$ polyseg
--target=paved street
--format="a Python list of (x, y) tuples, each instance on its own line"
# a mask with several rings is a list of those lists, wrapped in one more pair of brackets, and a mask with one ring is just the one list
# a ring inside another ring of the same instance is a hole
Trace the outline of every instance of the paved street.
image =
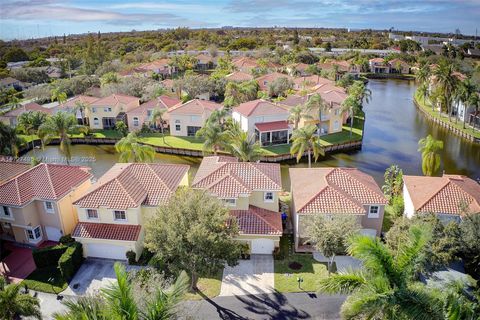
[(221, 288), (220, 296), (244, 295), (251, 294), (272, 293), (274, 285), (274, 264), (272, 255), (252, 255), (250, 260), (240, 260), (237, 266), (231, 267), (226, 266), (224, 270)]

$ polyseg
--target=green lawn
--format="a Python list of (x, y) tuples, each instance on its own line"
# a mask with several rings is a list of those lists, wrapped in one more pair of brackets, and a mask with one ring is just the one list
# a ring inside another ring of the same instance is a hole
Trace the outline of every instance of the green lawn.
[(434, 117), (454, 127), (479, 139), (480, 139), (480, 130), (478, 129), (474, 131), (473, 128), (469, 128), (463, 129), (463, 122), (458, 120), (455, 124), (454, 116), (450, 122), (447, 115), (442, 113), (441, 115), (437, 110), (433, 110), (429, 101), (428, 98), (424, 101), (423, 97), (421, 97), (417, 90), (414, 97), (416, 102), (420, 107), (423, 110)]
[[(96, 131), (92, 131), (92, 133), (91, 137), (96, 138), (122, 138), (121, 134), (117, 131), (113, 130), (94, 130)], [(17, 135), (21, 137), (25, 140), (26, 144), (27, 143), (31, 142), (33, 140), (37, 140), (40, 138), (36, 135)], [(86, 136), (82, 133), (78, 134), (71, 134), (70, 137), (73, 138), (82, 138)]]
[(153, 146), (164, 147), (179, 148), (198, 151), (202, 151), (203, 145), (203, 140), (199, 138), (193, 137), (185, 137), (171, 136), (167, 135), (163, 138), (160, 134), (152, 134), (141, 138), (142, 142)]
[(187, 293), (186, 298), (188, 300), (200, 300), (205, 297), (212, 298), (218, 296), (220, 292), (223, 273), (223, 270), (218, 271), (215, 275), (209, 276), (200, 277), (198, 281), (197, 286), (200, 292), (201, 293)]
[[(44, 292), (57, 294), (63, 291), (67, 288), (68, 283), (63, 279), (60, 272), (56, 266), (38, 269), (37, 269), (28, 276), (21, 284), (22, 286), (26, 284), (28, 288), (34, 290)], [(49, 279), (53, 279), (53, 281), (49, 282)]]

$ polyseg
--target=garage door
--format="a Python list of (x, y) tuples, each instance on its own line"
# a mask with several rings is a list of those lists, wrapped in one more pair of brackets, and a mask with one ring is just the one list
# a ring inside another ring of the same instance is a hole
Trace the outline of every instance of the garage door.
[(87, 253), (88, 257), (92, 257), (112, 259), (121, 260), (126, 260), (126, 248), (123, 246), (119, 246), (107, 244), (88, 244), (87, 249)]
[(251, 253), (254, 254), (272, 254), (275, 246), (274, 241), (269, 239), (255, 239), (253, 240), (252, 241), (252, 246)]
[(62, 235), (61, 230), (57, 228), (53, 227), (45, 226), (45, 230), (47, 237), (48, 240), (55, 241), (59, 241), (59, 240)]

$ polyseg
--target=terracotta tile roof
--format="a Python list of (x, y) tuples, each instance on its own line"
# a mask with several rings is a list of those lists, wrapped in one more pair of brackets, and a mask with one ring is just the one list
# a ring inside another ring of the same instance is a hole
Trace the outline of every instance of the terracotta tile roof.
[(254, 79), (253, 75), (244, 72), (238, 71), (236, 71), (232, 73), (225, 76), (226, 79), (232, 81), (238, 81), (240, 82), (245, 81), (249, 81), (253, 79)]
[(256, 123), (255, 125), (257, 129), (261, 132), (272, 131), (284, 130), (288, 130), (289, 126), (288, 121), (272, 121), (274, 122), (270, 122)]
[(294, 107), (298, 105), (302, 105), (305, 104), (308, 98), (307, 96), (293, 95), (288, 95), (285, 99), (277, 103), (290, 107)]
[(141, 205), (152, 206), (156, 206), (167, 201), (174, 193), (185, 175), (189, 169), (189, 165), (181, 165), (154, 163), (150, 164), (142, 163), (117, 163), (98, 180), (86, 194), (74, 202), (74, 204), (84, 208), (93, 208), (104, 207), (114, 209), (125, 209), (137, 207)]
[(78, 95), (65, 102), (64, 104), (60, 105), (60, 108), (68, 108), (75, 107), (77, 103), (82, 103), (88, 105), (89, 105), (98, 100), (99, 100), (99, 98), (90, 96), (82, 95)]
[(274, 73), (269, 73), (264, 75), (257, 78), (256, 79), (257, 82), (262, 86), (264, 81), (266, 81), (270, 83), (276, 80), (281, 78), (285, 78), (289, 79), (293, 81), (294, 79), (294, 77), (292, 77), (286, 74), (277, 72), (272, 72)]
[(164, 95), (163, 95), (148, 101), (142, 104), (137, 108), (131, 110), (127, 112), (127, 115), (145, 115), (147, 114), (147, 110), (151, 110), (159, 108), (160, 109), (168, 109), (173, 107), (177, 105), (182, 102), (178, 99), (174, 98)]
[(120, 94), (112, 94), (108, 96), (107, 97), (101, 98), (91, 103), (91, 105), (96, 106), (114, 106), (118, 104), (123, 104), (127, 105), (132, 104), (138, 104), (139, 102), (139, 98), (131, 96)]
[(249, 210), (231, 210), (230, 212), (231, 216), (236, 218), (240, 234), (255, 235), (282, 235), (283, 230), (280, 212), (275, 212), (253, 206), (249, 206)]
[(289, 168), (292, 187), (292, 195), (295, 206), (295, 210), (299, 213), (331, 213), (364, 214), (365, 212), (364, 205), (373, 204), (386, 204), (387, 202), (382, 192), (372, 177), (354, 168)]
[(384, 63), (384, 59), (382, 58), (373, 58), (368, 61), (371, 63), (382, 63), (382, 64)]
[(239, 69), (248, 68), (258, 68), (259, 66), (258, 62), (254, 59), (249, 57), (239, 57), (232, 60), (233, 65)]
[(167, 113), (173, 114), (202, 115), (206, 112), (208, 113), (214, 110), (218, 110), (223, 108), (223, 105), (210, 101), (203, 100), (199, 99), (194, 99), (184, 103), (171, 108)]
[(255, 100), (243, 103), (233, 109), (234, 112), (237, 112), (247, 117), (254, 115), (254, 116), (269, 115), (284, 115), (288, 118), (289, 112), (286, 107), (283, 107), (262, 99)]
[(403, 177), (405, 186), (413, 203), (415, 210), (419, 212), (427, 212), (453, 214), (462, 214), (460, 207), (462, 203), (467, 204), (470, 211), (475, 213), (480, 211), (480, 185), (473, 180), (467, 177), (459, 175), (447, 175), (445, 174), (441, 177), (407, 176)]
[(310, 75), (312, 76), (302, 77), (296, 78), (293, 80), (296, 87), (299, 88), (308, 88), (323, 84), (330, 84), (334, 85), (335, 82), (331, 80), (315, 75)]
[(164, 69), (164, 68), (169, 66), (169, 63), (172, 61), (169, 59), (158, 59), (160, 60), (151, 61), (153, 62), (144, 63), (135, 68), (136, 70), (143, 71), (151, 71), (160, 69)]
[(47, 114), (51, 114), (53, 113), (51, 108), (46, 108), (34, 102), (31, 102), (24, 105), (22, 105), (8, 112), (3, 115), (5, 117), (17, 117), (22, 114), (29, 111), (37, 111), (42, 112)]
[(113, 224), (99, 223), (95, 223), (79, 222), (76, 226), (71, 236), (76, 238), (97, 239), (108, 240), (129, 241), (137, 241), (139, 237), (141, 229), (141, 225)]
[(68, 194), (71, 190), (92, 177), (92, 175), (88, 172), (89, 168), (84, 167), (55, 164), (48, 164), (42, 163), (14, 177), (1, 185), (0, 186), (0, 203), (5, 205), (22, 206), (34, 199), (51, 200), (57, 200)]
[(26, 171), (30, 169), (31, 168), (31, 164), (9, 161), (4, 161), (0, 160), (0, 184)]
[(239, 162), (234, 158), (212, 156), (210, 157), (204, 157), (192, 184), (192, 188), (206, 189), (212, 194), (220, 198), (229, 198), (236, 197), (241, 194), (248, 195), (257, 190), (265, 190), (280, 191), (282, 188), (280, 172), (280, 167), (278, 164), (262, 163)]

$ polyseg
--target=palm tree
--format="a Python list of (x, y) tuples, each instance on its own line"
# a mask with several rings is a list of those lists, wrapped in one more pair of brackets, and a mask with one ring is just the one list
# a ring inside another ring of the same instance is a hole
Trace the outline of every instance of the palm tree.
[(456, 98), (463, 103), (464, 107), (463, 122), (463, 128), (465, 129), (465, 125), (468, 107), (473, 106), (477, 107), (480, 102), (480, 98), (478, 92), (477, 86), (468, 79), (462, 82), (461, 82), (456, 93)]
[(114, 269), (117, 281), (101, 291), (99, 297), (83, 297), (76, 301), (71, 300), (63, 303), (67, 308), (66, 312), (62, 314), (54, 314), (55, 320), (76, 320), (93, 319), (97, 320), (110, 319), (135, 320), (165, 320), (174, 318), (178, 305), (182, 300), (189, 287), (189, 279), (186, 273), (182, 271), (175, 282), (168, 290), (158, 289), (149, 295), (151, 297), (143, 301), (138, 301), (134, 293), (132, 284), (129, 279), (128, 274), (123, 265), (115, 262)]
[(322, 112), (328, 110), (328, 105), (323, 99), (320, 94), (316, 93), (309, 97), (305, 105), (306, 110), (310, 111), (315, 110), (313, 111), (318, 111), (319, 120), (321, 123), (322, 119)]
[(313, 151), (314, 158), (316, 162), (320, 155), (324, 156), (325, 154), (323, 147), (321, 145), (320, 140), (317, 134), (317, 127), (313, 125), (308, 125), (308, 126), (295, 130), (292, 135), (292, 145), (290, 151), (292, 155), (297, 153), (297, 161), (298, 163), (306, 151), (307, 152), (308, 160), (308, 167), (311, 168), (311, 152)]
[(33, 317), (41, 320), (42, 316), (40, 310), (39, 299), (28, 294), (24, 294), (20, 293), (20, 285), (14, 284), (6, 285), (4, 277), (0, 277), (0, 319), (11, 320), (18, 319), (21, 317)]
[(418, 143), (419, 147), (418, 151), (422, 153), (422, 170), (424, 175), (428, 176), (432, 176), (439, 170), (441, 160), (440, 155), (438, 152), (443, 149), (443, 141), (435, 140), (430, 134), (425, 138), (420, 139)]
[(426, 99), (426, 98), (428, 95), (428, 87), (426, 83), (421, 83), (418, 88), (418, 92), (423, 99), (424, 104)]
[(443, 96), (443, 100), (445, 109), (448, 113), (449, 121), (451, 121), (451, 116), (452, 98), (455, 92), (458, 85), (458, 80), (454, 73), (454, 67), (452, 64), (445, 61), (442, 61), (439, 65), (434, 72), (436, 79), (437, 85)]
[(75, 104), (75, 106), (73, 110), (73, 112), (76, 116), (77, 111), (79, 111), (81, 116), (81, 124), (84, 125), (85, 125), (85, 111), (88, 107), (88, 105), (83, 102), (79, 101), (76, 101)]
[(428, 83), (427, 82), (430, 78), (430, 68), (427, 64), (423, 64), (419, 69), (415, 75), (416, 80), (420, 85), (424, 84)]
[(203, 150), (204, 154), (211, 152), (215, 155), (217, 155), (217, 153), (222, 147), (226, 145), (226, 142), (228, 133), (222, 130), (218, 123), (211, 123), (207, 122), (201, 129), (197, 131), (196, 136), (204, 139)]
[(312, 118), (309, 114), (307, 114), (304, 106), (300, 104), (295, 106), (290, 109), (290, 114), (288, 118), (288, 121), (292, 122), (294, 126), (294, 130), (297, 130), (300, 122), (302, 118), (303, 118), (307, 119)]
[(355, 114), (359, 113), (362, 111), (362, 107), (357, 98), (352, 95), (349, 95), (342, 103), (341, 108), (341, 112), (344, 113), (348, 113), (350, 118), (350, 141), (352, 138), (353, 127), (355, 116)]
[[(27, 135), (33, 135), (37, 134), (40, 127), (46, 120), (47, 116), (45, 113), (37, 111), (27, 111), (29, 112), (22, 113), (17, 120), (18, 124), (17, 129)], [(32, 148), (34, 149), (35, 145), (34, 144), (34, 139), (32, 139)]]
[(71, 158), (71, 150), (70, 145), (71, 143), (69, 135), (81, 132), (85, 132), (86, 127), (77, 124), (77, 121), (74, 115), (69, 113), (63, 112), (59, 112), (54, 115), (47, 118), (47, 119), (39, 128), (38, 132), (39, 136), (42, 140), (42, 144), (48, 143), (52, 138), (57, 137), (60, 141), (60, 150), (65, 154), (67, 161), (68, 165)]
[(414, 275), (414, 265), (430, 237), (429, 231), (416, 226), (410, 228), (408, 238), (395, 253), (382, 243), (380, 239), (358, 234), (351, 238), (348, 250), (349, 254), (362, 261), (364, 268), (359, 271), (345, 271), (320, 280), (320, 292), (331, 294), (345, 294), (349, 295), (342, 306), (341, 313), (344, 319), (414, 319), (418, 320), (437, 319), (443, 319), (443, 304), (437, 291), (432, 289), (427, 289), (425, 285), (413, 281)]
[(469, 281), (461, 280), (453, 280), (448, 282), (446, 286), (441, 289), (444, 291), (445, 309), (445, 320), (478, 320), (478, 316), (480, 313), (480, 296), (474, 292), (470, 292), (467, 288), (476, 287), (476, 283), (469, 283)]
[(254, 135), (250, 135), (246, 132), (240, 129), (238, 123), (234, 123), (232, 128), (228, 131), (227, 136), (228, 146), (229, 150), (235, 157), (241, 161), (246, 162), (252, 162), (256, 161), (261, 158), (262, 154), (262, 150), (260, 145), (258, 141), (254, 141), (256, 140)]
[(17, 135), (16, 129), (4, 124), (3, 122), (0, 122), (0, 154), (12, 156), (16, 158), (18, 155), (19, 150), (22, 144), (24, 143), (24, 139)]
[(55, 88), (50, 91), (51, 95), (51, 101), (58, 101), (58, 102), (60, 105), (64, 103), (67, 99), (67, 94), (59, 89), (60, 88)]
[(228, 110), (224, 108), (220, 109), (219, 109), (212, 111), (212, 112), (207, 120), (207, 124), (213, 124), (219, 126), (223, 131), (225, 128), (226, 120), (229, 114)]
[(153, 147), (141, 144), (135, 132), (130, 132), (127, 136), (123, 138), (115, 144), (116, 151), (120, 153), (119, 162), (143, 162), (148, 163), (153, 161), (155, 157), (155, 150)]
[(157, 128), (160, 127), (161, 132), (164, 144), (165, 143), (164, 128), (164, 116), (167, 111), (167, 109), (161, 108), (156, 108), (152, 114), (152, 120)]

